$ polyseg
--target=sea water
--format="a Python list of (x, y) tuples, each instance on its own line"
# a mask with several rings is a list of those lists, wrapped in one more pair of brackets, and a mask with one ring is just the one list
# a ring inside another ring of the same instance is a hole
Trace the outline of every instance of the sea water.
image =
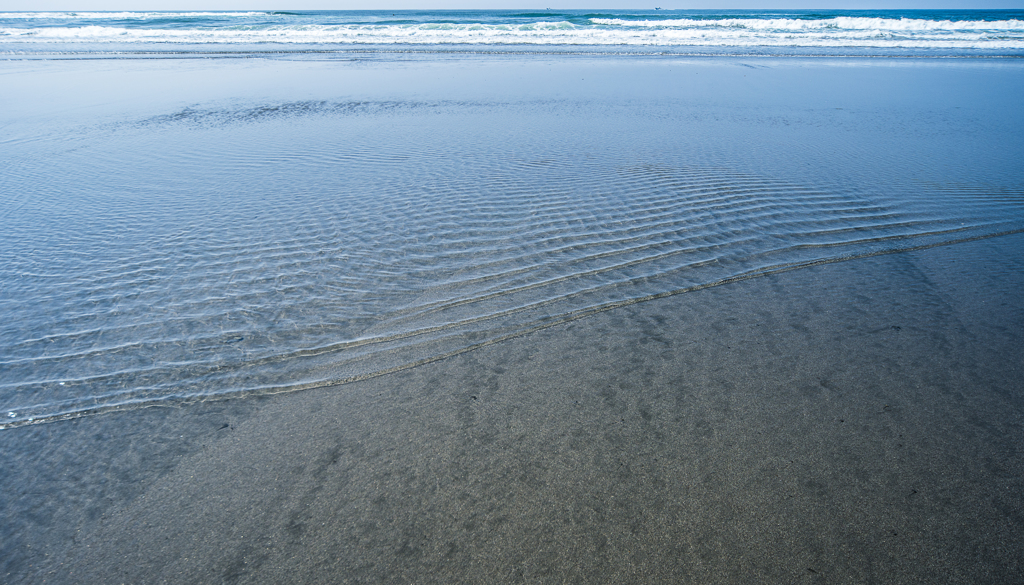
[(0, 409), (6, 427), (119, 409), (330, 386), (411, 367), (611, 308), (801, 267), (999, 236), (1024, 231), (1024, 116), (1019, 96), (1024, 94), (1024, 21), (1020, 12), (643, 12), (0, 13), (2, 100), (0, 151)]
[(271, 50), (305, 44), (314, 52), (330, 52), (353, 46), (384, 45), (391, 49), (438, 45), (448, 46), (503, 47), (513, 45), (557, 47), (603, 47), (618, 51), (625, 47), (645, 47), (688, 53), (717, 49), (733, 52), (772, 52), (810, 49), (823, 54), (932, 52), (936, 53), (1019, 54), (1024, 47), (1024, 10), (880, 10), (862, 11), (783, 10), (763, 11), (735, 10), (707, 11), (681, 10), (546, 10), (530, 11), (383, 11), (107, 12), (0, 13), (0, 38), (9, 48), (30, 53), (109, 51), (112, 45), (122, 51), (180, 50), (183, 45), (217, 45), (222, 51), (249, 45), (272, 45)]

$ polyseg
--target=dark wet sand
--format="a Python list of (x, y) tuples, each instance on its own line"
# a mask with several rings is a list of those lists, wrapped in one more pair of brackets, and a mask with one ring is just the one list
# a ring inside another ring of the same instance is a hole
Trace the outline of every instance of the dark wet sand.
[(5, 460), (1, 581), (9, 583), (681, 582), (710, 583), (1017, 583), (1024, 582), (1024, 383), (1020, 365), (1024, 354), (1024, 236), (1019, 235), (792, 271), (609, 311), (404, 372), (336, 388), (265, 398), (111, 414), (119, 424), (97, 424), (98, 417), (6, 430), (0, 436)]

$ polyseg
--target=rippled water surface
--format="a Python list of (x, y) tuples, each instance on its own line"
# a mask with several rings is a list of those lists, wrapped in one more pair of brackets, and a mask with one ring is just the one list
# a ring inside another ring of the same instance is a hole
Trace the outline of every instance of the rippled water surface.
[(108, 64), (16, 63), (2, 70), (17, 98), (3, 118), (0, 224), (4, 244), (0, 252), (0, 406), (8, 426), (118, 408), (220, 396), (288, 391), (344, 382), (422, 363), (610, 307), (803, 266), (1024, 230), (1022, 67), (1015, 63), (961, 63), (616, 59), (504, 57), (417, 63), (137, 63)]

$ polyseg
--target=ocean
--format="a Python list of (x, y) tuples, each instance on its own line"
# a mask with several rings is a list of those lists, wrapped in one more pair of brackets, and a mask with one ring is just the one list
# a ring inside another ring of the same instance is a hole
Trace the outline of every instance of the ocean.
[(388, 51), (411, 51), (428, 47), (440, 52), (446, 50), (507, 51), (511, 49), (604, 52), (656, 52), (682, 54), (756, 54), (1020, 56), (1024, 50), (1024, 10), (751, 11), (639, 10), (615, 11), (551, 10), (534, 11), (387, 11), (117, 12), (0, 13), (0, 37), (5, 53), (22, 56), (119, 54), (237, 52), (335, 54), (376, 47)]
[(820, 582), (953, 583), (1024, 581), (1024, 384), (1024, 101), (1024, 12), (1018, 11), (545, 11), (0, 13), (0, 581), (7, 583), (661, 582), (684, 583)]

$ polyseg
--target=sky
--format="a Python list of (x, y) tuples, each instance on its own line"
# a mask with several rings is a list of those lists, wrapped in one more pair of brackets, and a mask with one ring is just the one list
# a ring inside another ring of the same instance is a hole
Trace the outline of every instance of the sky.
[(872, 9), (885, 8), (900, 9), (1001, 8), (1024, 9), (1024, 0), (726, 0), (718, 2), (706, 0), (375, 0), (0, 0), (0, 11), (83, 11), (212, 10), (354, 10), (474, 8), (478, 9), (529, 8), (625, 8), (644, 9), (659, 6), (665, 9), (723, 9), (727, 8), (750, 9), (784, 8), (797, 9)]

